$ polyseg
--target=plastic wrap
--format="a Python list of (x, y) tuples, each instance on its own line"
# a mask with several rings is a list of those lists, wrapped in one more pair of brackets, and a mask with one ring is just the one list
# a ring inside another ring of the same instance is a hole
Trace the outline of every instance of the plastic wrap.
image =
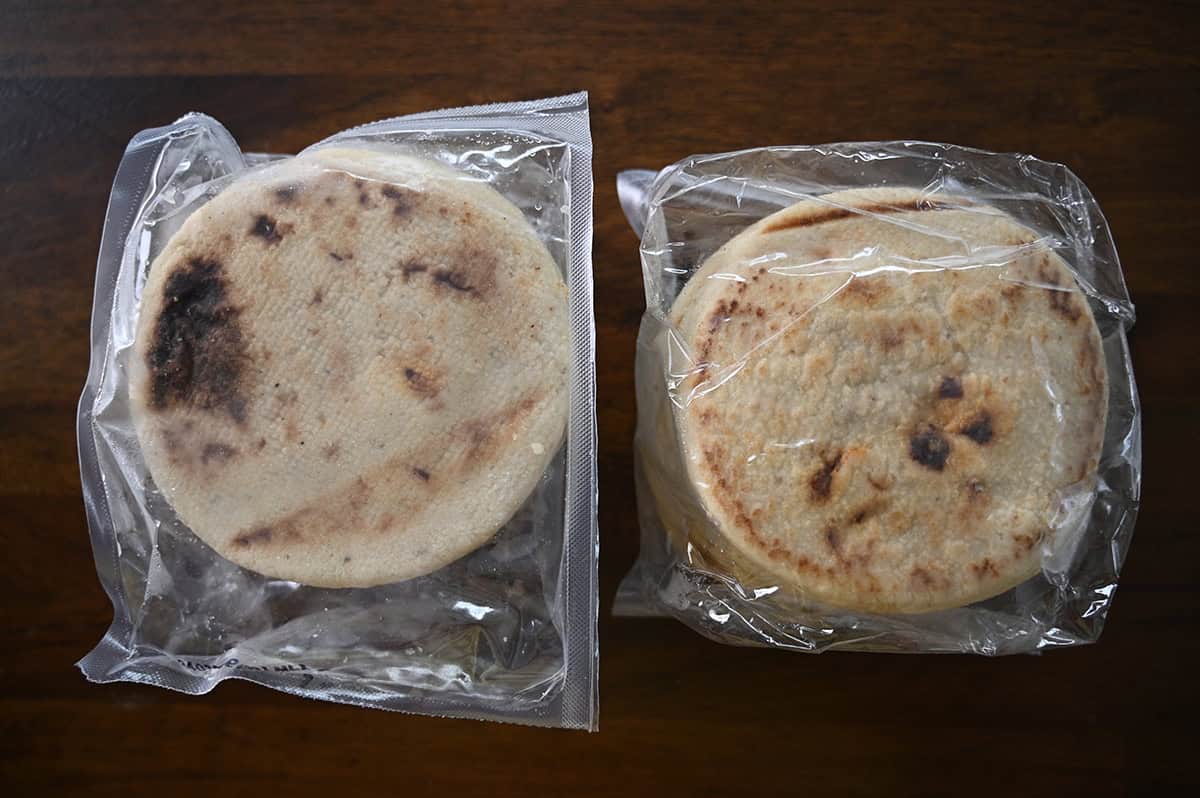
[[(302, 521), (269, 526), (234, 538), (231, 561), (204, 540), (227, 541), (219, 506), (195, 481), (215, 480), (228, 504), (238, 489), (203, 470), (277, 445), (290, 448), (272, 467), (242, 469), (276, 493), (281, 480), (296, 483), (293, 492), (315, 486), (313, 473), (333, 484), (354, 479), (354, 465), (331, 465), (340, 455), (336, 441), (316, 452), (319, 432), (301, 433), (269, 417), (259, 443), (211, 444), (162, 456), (161, 475), (177, 464), (180, 456), (196, 472), (171, 480), (171, 492), (155, 483), (131, 398), (141, 361), (135, 346), (150, 267), (188, 218), (230, 189), (304, 159), (242, 153), (231, 135), (212, 117), (189, 115), (133, 138), (117, 171), (98, 260), (90, 371), (78, 412), (82, 482), (99, 577), (114, 605), (114, 624), (79, 666), (89, 680), (143, 682), (199, 695), (228, 678), (249, 680), (293, 695), (422, 714), (447, 715), (594, 730), (597, 719), (594, 331), (591, 280), (591, 152), (586, 94), (409, 115), (343, 131), (300, 154), (351, 150), (405, 154), (435, 165), (428, 167), (458, 194), (479, 198), (476, 213), (490, 212), (504, 224), (515, 205), (565, 283), (558, 306), (567, 319), (541, 320), (528, 308), (530, 326), (558, 325), (569, 338), (554, 353), (562, 352), (562, 404), (548, 412), (530, 400), (487, 428), (465, 421), (434, 443), (439, 463), (491, 447), (502, 453), (473, 473), (480, 496), (460, 498), (439, 519), (447, 539), (460, 524), (503, 524), (479, 546), (428, 574), (389, 580), (378, 575), (404, 570), (338, 556), (320, 578), (300, 580), (262, 574), (285, 572), (296, 564), (287, 553), (264, 557), (259, 571), (233, 562), (242, 549), (361, 535), (369, 554), (375, 544), (359, 526), (367, 484), (348, 489), (350, 505), (307, 495)], [(477, 274), (440, 269), (435, 255), (394, 265), (354, 262), (348, 247), (360, 239), (354, 229), (356, 201), (308, 211), (311, 230), (348, 229), (327, 254), (294, 268), (359, 269), (358, 285), (425, 292), (447, 306), (476, 301), (485, 287)], [(477, 407), (498, 386), (539, 376), (507, 375), (510, 353), (462, 353), (476, 360), (396, 370), (394, 388), (376, 392), (355, 418), (328, 421), (345, 432), (345, 448), (367, 451), (363, 442), (385, 419), (389, 396), (408, 397), (406, 408), (457, 408), (461, 397), (438, 395), (435, 379), (478, 379)], [(302, 278), (265, 281), (255, 295), (256, 307), (267, 307), (253, 319), (319, 318), (328, 326), (310, 332), (316, 349), (375, 307), (376, 295), (345, 296), (330, 289), (290, 306), (287, 291)], [(349, 169), (338, 176), (374, 218), (401, 225), (409, 212), (409, 196), (385, 182), (361, 180)], [(275, 217), (260, 216), (246, 234), (265, 251), (291, 235), (306, 235), (301, 222), (288, 223), (305, 183), (280, 185)], [(382, 478), (367, 508), (375, 512), (401, 491), (436, 485), (441, 477), (418, 464)], [(237, 404), (192, 399), (191, 418), (236, 430), (261, 411), (240, 398)], [(430, 345), (456, 354), (433, 334), (455, 324), (417, 305), (411, 322), (428, 325)], [(178, 324), (234, 312), (194, 291), (189, 300), (198, 309)], [(526, 437), (519, 412), (562, 420), (557, 431)], [(379, 529), (394, 528), (399, 513), (426, 518), (422, 504), (407, 505), (379, 519)], [(177, 514), (169, 495), (208, 526), (203, 540)], [(321, 375), (284, 375), (303, 390), (320, 384)], [(190, 351), (186, 379), (201, 380), (205, 367)], [(337, 406), (316, 395), (321, 428)], [(296, 404), (296, 393), (274, 383), (279, 405)], [(532, 483), (504, 494), (514, 473)], [(169, 383), (148, 401), (172, 399)], [(487, 259), (487, 241), (467, 255)], [(374, 380), (363, 368), (348, 378)]]
[(639, 235), (647, 307), (638, 336), (636, 472), (642, 538), (640, 556), (618, 591), (617, 614), (672, 616), (716, 641), (818, 652), (835, 648), (873, 651), (1008, 654), (1093, 642), (1100, 633), (1133, 531), (1140, 488), (1140, 417), (1126, 334), (1135, 317), (1105, 219), (1088, 189), (1065, 167), (1033, 158), (917, 141), (764, 148), (688, 158), (659, 172), (627, 171), (617, 177), (622, 206)]

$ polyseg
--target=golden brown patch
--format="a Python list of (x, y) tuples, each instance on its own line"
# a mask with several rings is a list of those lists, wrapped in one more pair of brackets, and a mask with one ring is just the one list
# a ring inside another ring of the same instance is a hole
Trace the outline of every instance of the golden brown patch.
[(543, 396), (540, 391), (528, 395), (490, 416), (466, 422), (459, 429), (458, 435), (466, 441), (466, 463), (490, 460), (497, 454), (500, 443), (511, 438), (513, 432), (535, 408)]
[(1061, 284), (1056, 273), (1050, 270), (1044, 261), (1039, 267), (1038, 275), (1042, 282), (1049, 286), (1055, 287), (1045, 289), (1050, 308), (1057, 313), (1073, 323), (1079, 320), (1083, 314), (1074, 297), (1075, 291), (1067, 288), (1058, 288)]
[(970, 307), (978, 317), (990, 317), (995, 315), (998, 309), (995, 296), (989, 291), (981, 291), (973, 295), (969, 301)]
[(1015, 303), (1020, 299), (1026, 289), (1023, 284), (1017, 282), (1013, 282), (1001, 289), (1001, 295), (1010, 302)]
[(929, 590), (935, 587), (936, 581), (929, 573), (926, 569), (917, 566), (912, 569), (910, 573), (910, 582), (914, 589), (918, 589)]
[(838, 297), (844, 304), (855, 304), (863, 306), (870, 306), (889, 295), (892, 289), (881, 279), (877, 279), (854, 276), (838, 293)]
[(891, 475), (877, 476), (873, 474), (868, 474), (867, 480), (873, 489), (880, 491), (885, 491), (891, 488), (894, 483), (894, 479)]
[(800, 218), (793, 217), (781, 219), (764, 229), (764, 233), (778, 232), (783, 230), (803, 228), (866, 214), (883, 215), (915, 211), (925, 211), (959, 207), (959, 205), (953, 205), (928, 199), (906, 201), (892, 205), (876, 203), (856, 208), (827, 208), (819, 212)]
[(1026, 553), (1033, 549), (1037, 541), (1034, 536), (1023, 534), (1013, 534), (1013, 540), (1016, 545), (1014, 549), (1020, 553)]
[(980, 562), (971, 564), (970, 568), (977, 578), (981, 579), (987, 576), (994, 578), (999, 577), (999, 572), (995, 563), (989, 558), (985, 558)]
[(909, 334), (921, 334), (920, 326), (912, 317), (896, 322), (881, 322), (878, 334), (878, 341), (885, 351), (891, 351), (902, 345)]

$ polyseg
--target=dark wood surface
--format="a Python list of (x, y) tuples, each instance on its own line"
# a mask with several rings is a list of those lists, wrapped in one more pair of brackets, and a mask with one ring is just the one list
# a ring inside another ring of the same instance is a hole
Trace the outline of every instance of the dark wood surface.
[[(1200, 199), (1200, 46), (1194, 5), (1040, 2), (1028, 16), (1014, 3), (780, 3), (749, 10), (736, 3), (430, 2), (335, 2), (327, 12), (310, 3), (1, 2), (0, 9), (0, 531), (5, 567), (0, 615), (0, 794), (367, 794), (739, 794), (743, 793), (1108, 794), (1196, 784), (1196, 765), (1188, 761), (1196, 737), (1200, 538), (1195, 512), (1200, 274), (1196, 261)], [(198, 109), (220, 118), (247, 149), (288, 152), (354, 123), (428, 108), (548, 95), (582, 88), (591, 91), (595, 145), (595, 264), (602, 508), (601, 732), (596, 735), (387, 714), (300, 700), (243, 683), (226, 683), (207, 697), (188, 697), (144, 686), (89, 686), (72, 665), (106, 629), (111, 609), (96, 580), (80, 496), (72, 418), (85, 373), (95, 257), (111, 179), (124, 145), (134, 132)], [(612, 620), (606, 608), (637, 547), (631, 467), (633, 342), (643, 302), (634, 236), (620, 214), (613, 185), (618, 168), (663, 166), (686, 155), (759, 145), (903, 137), (942, 140), (1063, 161), (1087, 182), (1107, 213), (1140, 317), (1132, 339), (1145, 416), (1145, 505), (1107, 629), (1099, 645), (1037, 657), (800, 655), (718, 646), (671, 622)]]

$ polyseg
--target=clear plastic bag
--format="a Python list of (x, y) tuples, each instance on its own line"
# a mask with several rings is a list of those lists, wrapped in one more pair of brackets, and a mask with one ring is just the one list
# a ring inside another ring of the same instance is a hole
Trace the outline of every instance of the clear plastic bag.
[[(359, 587), (314, 587), (337, 582), (337, 574), (305, 584), (242, 567), (222, 556), (181, 521), (165, 487), (156, 485), (139, 435), (130, 391), (140, 363), (135, 357), (138, 322), (151, 265), (190, 216), (227, 191), (304, 159), (242, 153), (224, 126), (200, 113), (134, 136), (117, 171), (102, 239), (93, 314), (91, 367), (77, 416), (82, 480), (98, 574), (115, 607), (113, 624), (99, 645), (78, 664), (88, 680), (144, 682), (193, 694), (206, 693), (227, 677), (243, 679), (306, 697), (409, 712), (587, 729), (596, 728), (596, 524), (594, 335), (591, 269), (591, 150), (586, 93), (541, 100), (437, 111), (380, 121), (339, 133), (301, 153), (384, 151), (422, 159), (458, 197), (478, 197), (476, 211), (508, 220), (516, 206), (524, 221), (513, 222), (541, 242), (563, 280), (563, 368), (561, 448), (551, 438), (524, 440), (519, 418), (501, 430), (470, 427), (466, 447), (531, 450), (546, 464), (507, 522), (482, 545), (427, 574), (394, 582), (358, 573)], [(425, 278), (424, 290), (470, 301), (484, 289), (434, 262), (395, 266), (385, 285)], [(410, 209), (389, 183), (363, 186), (350, 169), (338, 176), (363, 204), (400, 220)], [(395, 389), (442, 408), (431, 377), (405, 367)], [(244, 423), (245, 404), (193, 403), (198, 417)], [(266, 249), (291, 232), (285, 223), (262, 216), (250, 231)], [(347, 325), (369, 297), (352, 297), (335, 308), (326, 296), (327, 323)], [(235, 456), (233, 446), (211, 444), (188, 465), (200, 469)], [(500, 485), (519, 469), (510, 457), (495, 475), (485, 470), (479, 484)], [(248, 549), (272, 540), (269, 526), (232, 541)], [(350, 513), (341, 523), (335, 506), (325, 515), (310, 513), (308, 525), (357, 523)], [(329, 244), (329, 269), (353, 266), (352, 255)], [(438, 476), (414, 465), (404, 475), (410, 482), (436, 484)], [(478, 369), (493, 376), (508, 360), (495, 350)], [(301, 538), (300, 524), (275, 526), (275, 540)], [(227, 312), (203, 296), (193, 317)], [(185, 478), (171, 488), (179, 501), (193, 496)], [(281, 205), (294, 202), (295, 185), (275, 190)], [(499, 511), (481, 499), (471, 512), (489, 518)], [(311, 211), (313, 220), (333, 218), (334, 197), (325, 198), (331, 209)], [(309, 446), (311, 468), (331, 473)], [(188, 355), (188, 380), (203, 371)], [(267, 573), (285, 567), (280, 556), (263, 568)], [(324, 450), (326, 461), (337, 458), (336, 444)], [(367, 435), (375, 419), (350, 434)], [(303, 488), (307, 477), (298, 469), (293, 478)], [(302, 306), (272, 317), (304, 313)], [(454, 509), (444, 527), (454, 532)], [(397, 522), (390, 512), (380, 527)]]
[(618, 591), (617, 615), (670, 615), (716, 641), (818, 652), (833, 648), (873, 651), (1008, 654), (1093, 642), (1100, 633), (1133, 531), (1140, 489), (1140, 414), (1126, 334), (1135, 317), (1107, 225), (1091, 193), (1068, 168), (1033, 158), (916, 141), (763, 148), (688, 158), (659, 172), (623, 171), (617, 178), (622, 207), (639, 235), (647, 306), (638, 337), (636, 475), (642, 536), (640, 556)]

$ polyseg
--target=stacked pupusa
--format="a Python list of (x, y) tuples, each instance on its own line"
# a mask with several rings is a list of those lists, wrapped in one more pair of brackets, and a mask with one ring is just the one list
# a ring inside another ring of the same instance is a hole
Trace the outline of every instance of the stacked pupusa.
[(1095, 478), (1106, 413), (1107, 379), (1096, 322), (1067, 265), (1032, 232), (998, 210), (961, 197), (895, 189), (867, 189), (835, 193), (799, 203), (753, 224), (712, 255), (692, 277), (671, 308), (671, 321), (691, 364), (673, 389), (676, 431), (687, 477), (719, 538), (712, 542), (686, 531), (710, 559), (738, 573), (765, 575), (811, 600), (846, 609), (882, 612), (919, 612), (965, 605), (1004, 592), (1039, 571), (1042, 543), (1053, 535), (1065, 490)]

